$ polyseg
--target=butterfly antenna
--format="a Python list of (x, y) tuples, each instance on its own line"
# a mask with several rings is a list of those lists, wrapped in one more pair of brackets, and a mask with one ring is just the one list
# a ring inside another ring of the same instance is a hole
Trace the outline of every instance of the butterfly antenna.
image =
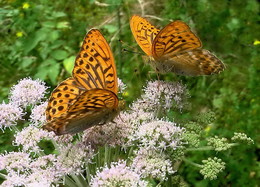
[(117, 40), (120, 42), (125, 46), (130, 49), (132, 50), (129, 50), (125, 48), (122, 49), (123, 52), (127, 52), (137, 54), (143, 55), (143, 53), (137, 52), (136, 53), (135, 48), (127, 44), (123, 41), (121, 39)]

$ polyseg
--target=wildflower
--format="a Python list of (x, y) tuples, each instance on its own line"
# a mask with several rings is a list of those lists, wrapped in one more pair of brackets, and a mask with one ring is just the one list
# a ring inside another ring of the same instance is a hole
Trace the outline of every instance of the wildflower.
[(0, 170), (6, 169), (8, 172), (13, 170), (14, 171), (25, 171), (29, 166), (29, 164), (31, 160), (30, 155), (28, 153), (20, 152), (11, 152), (9, 153), (4, 155), (0, 155)]
[(145, 92), (142, 96), (141, 100), (133, 105), (134, 108), (138, 108), (140, 107), (146, 111), (147, 110), (153, 111), (158, 109), (158, 108), (162, 109), (166, 111), (170, 111), (169, 110), (175, 102), (175, 107), (182, 109), (184, 105), (183, 103), (185, 103), (183, 101), (185, 97), (185, 87), (179, 83), (175, 83), (162, 81), (156, 81), (152, 82), (150, 81), (144, 89), (144, 93)]
[(121, 79), (118, 78), (118, 83), (119, 93), (124, 93), (124, 92), (126, 88), (126, 86)]
[(182, 136), (184, 129), (177, 126), (176, 125), (175, 123), (166, 121), (159, 120), (155, 120), (148, 123), (141, 124), (133, 136), (133, 140), (131, 141), (139, 141), (142, 147), (147, 147), (147, 148), (163, 150), (167, 149), (169, 147), (174, 150), (178, 148), (182, 143)]
[(30, 6), (30, 4), (26, 2), (24, 4), (23, 2), (22, 8), (24, 9), (28, 9)]
[(20, 31), (16, 33), (16, 37), (18, 38), (23, 37), (23, 32)]
[(117, 145), (124, 145), (128, 141), (128, 137), (131, 133), (132, 135), (133, 128), (132, 124), (128, 121), (129, 119), (129, 115), (125, 112), (123, 112), (113, 120), (115, 122), (110, 122), (104, 125), (100, 126), (95, 126), (84, 131), (84, 133), (82, 137), (82, 140), (86, 143), (90, 144), (95, 147), (96, 146), (101, 146), (105, 145), (105, 144), (113, 147)]
[(24, 113), (23, 113), (21, 108), (11, 103), (7, 104), (4, 103), (0, 104), (0, 129), (6, 129), (4, 128), (14, 126), (18, 123), (15, 121), (21, 120)]
[(57, 156), (57, 163), (56, 167), (60, 169), (59, 170), (62, 175), (71, 174), (78, 174), (83, 171), (85, 164), (89, 163), (92, 158), (93, 158), (94, 154), (94, 152), (89, 145), (85, 145), (81, 142), (76, 143), (78, 144), (74, 144), (62, 145), (60, 148), (60, 155)]
[(26, 106), (31, 104), (34, 105), (39, 102), (40, 102), (46, 92), (47, 86), (46, 88), (45, 83), (39, 80), (33, 80), (30, 78), (25, 78), (21, 80), (20, 80), (17, 85), (14, 85), (11, 89), (11, 91), (10, 100), (14, 103), (20, 106), (26, 107)]
[(30, 150), (34, 152), (38, 152), (41, 150), (37, 144), (44, 138), (48, 138), (50, 136), (48, 132), (31, 125), (32, 126), (25, 127), (22, 131), (17, 133), (15, 137), (14, 144), (17, 146), (22, 145), (24, 151), (28, 151)]
[(38, 126), (44, 123), (45, 123), (46, 119), (46, 117), (45, 113), (48, 102), (45, 102), (40, 105), (35, 106), (32, 110), (31, 117), (30, 115), (30, 120), (34, 125)]
[(26, 183), (26, 175), (24, 174), (20, 174), (16, 172), (12, 171), (11, 172), (10, 171), (6, 177), (5, 175), (5, 181), (0, 185), (3, 187), (7, 187), (20, 186), (24, 186)]
[(91, 187), (109, 187), (120, 186), (143, 187), (148, 186), (147, 182), (143, 180), (142, 180), (140, 175), (133, 171), (132, 171), (130, 167), (126, 166), (126, 163), (122, 161), (118, 161), (120, 162), (115, 163), (117, 162), (111, 163), (111, 167), (106, 166), (96, 173), (96, 176), (92, 177), (90, 184)]
[(216, 135), (215, 137), (209, 138), (208, 139), (208, 145), (213, 147), (216, 151), (224, 151), (230, 148), (231, 148), (232, 144), (230, 144), (228, 143), (226, 138), (218, 138)]
[(259, 40), (255, 40), (253, 44), (254, 45), (259, 45), (260, 43), (260, 41)]
[(143, 178), (150, 177), (163, 181), (167, 180), (167, 179), (166, 175), (175, 173), (175, 172), (172, 167), (171, 161), (168, 159), (166, 159), (166, 155), (165, 155), (154, 150), (141, 148), (136, 154), (136, 156), (133, 160), (133, 163), (131, 167), (133, 168), (135, 172), (140, 173)]
[(206, 160), (204, 160), (202, 161), (203, 165), (202, 164), (200, 172), (204, 177), (204, 179), (205, 179), (209, 178), (207, 179), (213, 180), (217, 178), (217, 174), (221, 172), (225, 169), (225, 164), (222, 160), (215, 157), (213, 158), (209, 158)]
[(234, 141), (238, 141), (236, 140), (243, 142), (245, 142), (249, 144), (253, 144), (255, 142), (253, 140), (244, 133), (239, 133), (235, 132), (233, 137), (231, 139)]

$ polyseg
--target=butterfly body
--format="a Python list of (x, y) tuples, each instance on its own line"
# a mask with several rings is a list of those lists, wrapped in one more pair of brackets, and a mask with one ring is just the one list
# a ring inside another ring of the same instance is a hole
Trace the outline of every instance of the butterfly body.
[(96, 125), (102, 125), (116, 117), (123, 106), (122, 102), (118, 100), (117, 93), (118, 88), (116, 70), (112, 53), (110, 48), (106, 40), (98, 30), (92, 29), (87, 33), (80, 51), (75, 61), (75, 65), (73, 71), (72, 76), (61, 83), (54, 89), (50, 97), (46, 111), (46, 115), (47, 123), (42, 127), (47, 130), (55, 132), (56, 135), (71, 134), (77, 133)]
[(189, 26), (185, 23), (181, 21), (175, 21), (167, 25), (161, 30), (157, 29), (152, 25), (145, 19), (139, 16), (133, 15), (130, 21), (130, 26), (135, 39), (144, 52), (150, 57), (152, 66), (157, 72), (162, 73), (173, 72), (180, 75), (197, 76), (202, 75), (206, 75), (217, 74), (224, 70), (225, 66), (217, 57), (205, 49), (201, 49), (202, 44), (199, 38), (191, 31)]

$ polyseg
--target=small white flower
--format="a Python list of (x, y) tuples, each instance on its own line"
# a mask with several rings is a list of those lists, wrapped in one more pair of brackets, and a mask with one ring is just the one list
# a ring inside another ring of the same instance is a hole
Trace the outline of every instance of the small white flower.
[(40, 105), (34, 106), (34, 109), (33, 107), (32, 112), (30, 116), (30, 120), (34, 125), (39, 126), (44, 123), (46, 122), (46, 117), (45, 113), (48, 102), (45, 102)]
[(106, 166), (96, 173), (96, 176), (92, 177), (90, 184), (91, 187), (112, 187), (116, 186), (137, 187), (143, 187), (148, 186), (147, 182), (141, 179), (140, 175), (133, 171), (130, 167), (126, 166), (126, 163), (122, 161), (118, 161), (120, 162), (111, 163), (111, 167)]
[(94, 152), (92, 148), (88, 145), (83, 144), (82, 142), (78, 142), (77, 144), (70, 144), (63, 146), (63, 144), (60, 148), (60, 155), (57, 156), (57, 162), (56, 166), (59, 170), (60, 174), (64, 175), (67, 174), (78, 174), (83, 171), (85, 164), (89, 163), (93, 157), (94, 156)]
[(6, 127), (10, 127), (15, 125), (18, 123), (15, 121), (21, 120), (24, 114), (21, 108), (11, 103), (7, 104), (4, 103), (0, 104), (0, 129), (5, 129)]
[(119, 93), (123, 93), (127, 87), (123, 82), (122, 80), (118, 78), (118, 85)]
[(136, 151), (136, 156), (133, 160), (133, 163), (131, 167), (138, 173), (140, 173), (143, 178), (150, 177), (158, 179), (162, 181), (167, 180), (166, 174), (172, 174), (174, 173), (170, 159), (166, 159), (166, 155), (163, 154), (165, 153), (158, 153), (158, 152), (154, 150), (141, 148), (137, 153)]
[(153, 149), (166, 150), (169, 146), (171, 149), (175, 149), (182, 144), (181, 139), (183, 132), (184, 129), (177, 126), (176, 125), (175, 123), (166, 121), (158, 120), (147, 123), (144, 123), (138, 127), (138, 128), (133, 136), (132, 142), (133, 141), (139, 141), (141, 145), (141, 147), (147, 147)]
[(11, 91), (10, 100), (17, 105), (24, 107), (28, 106), (29, 105), (34, 105), (38, 103), (43, 99), (46, 92), (47, 87), (46, 87), (44, 82), (38, 79), (37, 80), (33, 80), (30, 78), (25, 78), (21, 80), (20, 80), (17, 85), (14, 85), (11, 89)]
[(182, 84), (178, 83), (169, 82), (161, 81), (149, 81), (144, 89), (144, 93), (141, 97), (141, 99), (137, 100), (132, 106), (134, 110), (139, 110), (141, 109), (145, 111), (156, 111), (160, 108), (166, 110), (164, 111), (168, 111), (175, 103), (175, 107), (182, 109), (184, 105), (183, 102), (186, 96), (186, 90), (184, 86)]
[(48, 138), (50, 137), (50, 133), (48, 132), (31, 125), (27, 127), (26, 127), (20, 132), (17, 133), (15, 137), (14, 144), (15, 145), (17, 146), (22, 145), (24, 151), (28, 151), (30, 150), (34, 152), (37, 152), (41, 150), (38, 145), (39, 142), (44, 138)]
[(0, 170), (6, 169), (9, 172), (13, 170), (18, 171), (25, 171), (29, 166), (29, 164), (31, 160), (30, 155), (28, 153), (20, 152), (11, 152), (9, 153), (4, 155), (0, 155)]

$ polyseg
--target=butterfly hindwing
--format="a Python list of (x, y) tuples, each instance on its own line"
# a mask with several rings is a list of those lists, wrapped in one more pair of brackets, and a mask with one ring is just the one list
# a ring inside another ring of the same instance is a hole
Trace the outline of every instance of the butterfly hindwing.
[(73, 104), (78, 96), (79, 95), (84, 92), (84, 88), (80, 87), (80, 85), (71, 77), (70, 77), (59, 84), (53, 91), (49, 99), (47, 107), (46, 112), (47, 121), (51, 121), (53, 118), (57, 118), (67, 111), (68, 107)]

